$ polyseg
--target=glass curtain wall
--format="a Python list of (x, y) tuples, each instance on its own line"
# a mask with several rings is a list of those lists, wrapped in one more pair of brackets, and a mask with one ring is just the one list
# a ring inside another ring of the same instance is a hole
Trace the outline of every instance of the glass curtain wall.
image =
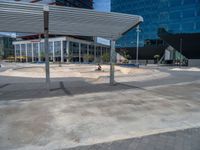
[[(157, 33), (159, 28), (164, 28), (168, 31), (174, 33), (200, 33), (200, 0), (136, 0), (138, 1), (130, 0), (111, 0), (111, 11), (115, 12), (119, 12), (131, 14), (136, 14), (141, 15), (144, 19), (144, 23), (140, 25), (141, 30), (140, 35), (140, 46), (144, 46), (144, 41), (150, 39), (154, 40), (158, 38)], [(136, 30), (134, 29), (129, 32), (119, 40), (116, 42), (117, 47), (129, 47), (136, 46)]]
[(89, 45), (89, 62), (94, 62), (94, 45)]
[(24, 62), (26, 61), (26, 45), (25, 44), (21, 44), (21, 51), (22, 59), (21, 57), (23, 63)]
[(53, 61), (53, 42), (49, 42), (49, 61)]
[(44, 46), (44, 42), (40, 42), (39, 46), (40, 46), (39, 50), (40, 48), (40, 53), (38, 57), (40, 56), (40, 60), (43, 61), (45, 61), (45, 53)]
[(88, 57), (87, 48), (87, 44), (81, 44), (81, 62), (88, 62)]
[(75, 62), (79, 62), (79, 43), (75, 42), (70, 42), (70, 50), (72, 53), (72, 61)]
[(33, 47), (34, 57), (34, 62), (37, 62), (39, 60), (38, 57), (38, 50), (39, 46), (38, 48), (38, 43), (33, 43)]
[(97, 62), (101, 62), (101, 48), (102, 47), (98, 46), (96, 48), (96, 60)]
[(63, 43), (63, 59), (65, 63), (67, 60), (67, 41), (63, 41), (62, 45)]
[[(54, 61), (53, 55), (54, 57), (55, 55), (55, 60), (56, 62), (60, 62), (61, 60), (61, 48), (63, 48), (63, 59), (65, 63), (69, 58), (69, 62), (92, 62), (97, 61), (95, 62), (100, 62), (101, 60), (101, 55), (109, 53), (110, 49), (108, 47), (104, 47), (97, 45), (98, 46), (91, 45), (84, 43), (61, 41), (50, 41), (49, 44), (49, 59), (50, 61)], [(23, 44), (24, 43), (15, 45), (16, 57), (20, 59), (20, 47), (21, 49), (21, 54), (23, 57), (23, 61), (26, 61), (26, 45), (27, 47), (27, 58), (28, 62), (38, 62), (39, 60), (43, 62), (45, 61), (45, 56), (44, 43), (42, 42), (37, 42), (31, 43), (33, 42), (27, 43), (27, 41)], [(69, 43), (69, 54), (67, 54), (67, 48), (68, 44), (66, 43)], [(79, 53), (79, 45), (80, 47), (81, 53)], [(32, 58), (32, 49), (33, 51), (33, 61)], [(80, 57), (80, 61), (79, 60), (79, 55)], [(63, 46), (60, 45), (63, 44)], [(54, 55), (53, 53), (54, 51)], [(40, 60), (39, 58), (40, 56)]]
[(18, 44), (16, 44), (15, 47), (16, 54), (15, 55), (16, 57), (16, 61), (20, 61), (20, 45)]
[(55, 57), (55, 61), (61, 61), (61, 41), (55, 41), (54, 44)]
[(27, 45), (27, 52), (28, 62), (31, 62), (32, 60), (32, 45), (33, 44), (29, 43)]

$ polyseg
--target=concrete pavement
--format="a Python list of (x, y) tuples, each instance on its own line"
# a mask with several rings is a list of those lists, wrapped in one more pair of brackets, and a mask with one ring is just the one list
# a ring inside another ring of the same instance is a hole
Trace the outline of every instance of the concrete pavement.
[(199, 150), (200, 144), (200, 134), (199, 130), (200, 124), (200, 96), (199, 91), (200, 87), (200, 83), (198, 79), (198, 73), (186, 72), (181, 74), (166, 69), (161, 71), (171, 74), (165, 78), (159, 79), (153, 81), (125, 82), (112, 86), (104, 83), (98, 84), (94, 84), (81, 79), (61, 82), (53, 82), (50, 91), (45, 90), (45, 84), (36, 82), (16, 83), (12, 83), (1, 85), (0, 90), (0, 149), (6, 150), (9, 149), (30, 150), (34, 149), (41, 150), (45, 149), (52, 150), (58, 149), (81, 150), (127, 150), (195, 150)]

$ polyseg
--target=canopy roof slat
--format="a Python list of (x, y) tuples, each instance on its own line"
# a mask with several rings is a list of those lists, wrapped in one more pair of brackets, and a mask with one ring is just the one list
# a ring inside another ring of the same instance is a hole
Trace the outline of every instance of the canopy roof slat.
[[(76, 36), (76, 35), (83, 36), (92, 36), (101, 37), (109, 39), (115, 40), (122, 36), (124, 33), (133, 28), (141, 22), (143, 22), (143, 18), (141, 16), (118, 13), (114, 13), (98, 12), (93, 10), (67, 7), (49, 5), (49, 34), (69, 35)], [(20, 2), (16, 2), (0, 1), (0, 18), (1, 22), (0, 27), (0, 31), (12, 32), (31, 33), (35, 33), (40, 34), (44, 32), (43, 25), (43, 10), (46, 5), (42, 4), (37, 4)]]

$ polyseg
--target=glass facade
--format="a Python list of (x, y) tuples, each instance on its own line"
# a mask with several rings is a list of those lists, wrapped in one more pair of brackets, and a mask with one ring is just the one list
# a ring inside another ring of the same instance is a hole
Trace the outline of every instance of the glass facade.
[[(70, 40), (72, 41), (67, 41), (66, 38), (56, 38), (54, 39), (50, 39), (49, 44), (49, 60), (55, 62), (100, 62), (103, 54), (108, 53), (109, 55), (110, 49), (108, 46), (90, 42), (89, 44), (87, 41), (77, 41)], [(27, 41), (21, 41), (17, 42), (17, 41), (13, 43), (15, 48), (15, 55), (16, 61), (20, 61), (37, 62), (39, 61), (44, 62), (45, 60), (44, 41), (29, 41), (25, 40)]]
[(34, 61), (38, 61), (38, 50), (39, 46), (38, 48), (38, 43), (33, 43), (33, 49), (34, 55), (33, 53), (34, 59)]
[(24, 58), (26, 55), (26, 45), (25, 44), (21, 44), (21, 53)]
[(62, 5), (66, 6), (75, 7), (83, 8), (92, 9), (93, 7), (93, 0), (54, 0), (57, 5)]
[(53, 42), (49, 42), (49, 51), (50, 61), (53, 61)]
[(20, 55), (20, 45), (15, 45), (15, 50), (16, 52), (15, 54), (18, 58)]
[[(48, 4), (46, 3), (53, 4), (72, 7), (77, 7), (91, 9), (93, 8), (93, 0), (22, 0), (20, 1), (27, 2), (35, 3), (39, 3)], [(19, 1), (17, 0), (12, 0), (15, 1)]]
[[(200, 32), (200, 0), (139, 0), (135, 1), (131, 0), (111, 0), (111, 11), (131, 14), (140, 15), (144, 18), (144, 22), (140, 26), (141, 31), (140, 34), (140, 46), (144, 46), (144, 41), (150, 39), (158, 39), (157, 32), (159, 28), (164, 28), (168, 31), (174, 33), (195, 33)], [(136, 47), (136, 30), (134, 29), (117, 41), (117, 47)]]
[(8, 58), (6, 57), (14, 56), (14, 48), (12, 44), (12, 43), (14, 39), (10, 37), (4, 36), (0, 36), (0, 59), (1, 57), (4, 58)]
[(27, 56), (30, 58), (32, 58), (32, 44), (28, 43), (30, 44), (27, 44)]

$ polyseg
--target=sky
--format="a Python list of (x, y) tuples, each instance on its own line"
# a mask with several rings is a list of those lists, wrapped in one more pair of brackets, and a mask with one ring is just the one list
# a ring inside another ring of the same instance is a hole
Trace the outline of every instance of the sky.
[[(110, 0), (94, 0), (94, 9), (98, 11), (109, 12), (110, 12), (110, 7), (111, 3), (110, 5)], [(108, 45), (110, 44), (109, 40), (108, 40), (98, 37), (97, 40), (98, 43), (100, 43)]]
[(110, 0), (94, 0), (94, 6), (95, 10), (102, 11), (104, 11), (109, 12), (110, 10)]

